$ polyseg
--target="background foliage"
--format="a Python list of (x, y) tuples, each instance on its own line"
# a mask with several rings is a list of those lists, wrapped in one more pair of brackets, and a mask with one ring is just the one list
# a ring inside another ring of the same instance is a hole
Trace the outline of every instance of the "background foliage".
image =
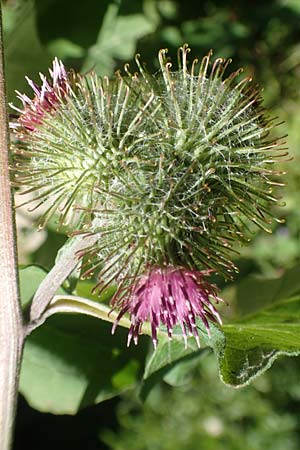
[[(126, 334), (122, 329), (112, 338), (109, 324), (92, 318), (64, 316), (53, 317), (30, 337), (26, 345), (20, 388), (25, 400), (21, 401), (17, 429), (16, 448), (51, 448), (110, 448), (118, 450), (136, 449), (225, 450), (273, 448), (297, 449), (300, 445), (299, 431), (300, 415), (299, 358), (280, 358), (270, 371), (263, 373), (277, 357), (284, 354), (296, 355), (300, 348), (300, 284), (299, 280), (300, 230), (299, 194), (300, 188), (300, 117), (299, 113), (300, 47), (300, 6), (297, 0), (234, 1), (228, 0), (181, 1), (169, 0), (87, 0), (83, 2), (68, 0), (5, 0), (4, 7), (6, 66), (9, 100), (16, 104), (14, 89), (29, 93), (24, 75), (38, 81), (38, 72), (46, 72), (54, 56), (61, 58), (67, 66), (83, 72), (94, 69), (101, 75), (111, 75), (139, 51), (151, 71), (157, 70), (157, 50), (166, 46), (173, 57), (181, 43), (188, 42), (195, 56), (203, 56), (212, 47), (216, 56), (233, 58), (230, 71), (241, 66), (263, 86), (265, 103), (284, 123), (278, 130), (278, 135), (288, 134), (287, 143), (294, 160), (288, 165), (287, 185), (284, 192), (285, 207), (277, 213), (286, 223), (274, 226), (273, 235), (258, 233), (250, 246), (242, 248), (236, 262), (241, 272), (234, 283), (223, 286), (222, 296), (230, 302), (230, 308), (224, 307), (222, 313), (225, 318), (224, 334), (215, 328), (212, 341), (205, 343), (213, 347), (217, 357), (206, 347), (199, 352), (191, 343), (187, 352), (183, 352), (181, 343), (176, 340), (170, 345), (162, 339), (157, 354), (153, 356), (148, 337), (141, 340), (138, 349), (125, 350)], [(56, 230), (55, 223), (39, 233), (32, 226), (35, 217), (21, 208), (18, 213), (19, 251), (21, 263), (28, 266), (21, 271), (22, 299), (26, 307), (39, 283), (54, 263), (57, 251), (67, 238)], [(90, 298), (90, 281), (77, 283), (75, 293)], [(221, 383), (217, 372), (227, 384), (242, 385), (255, 378), (251, 385), (235, 390)], [(66, 292), (73, 291), (71, 281), (64, 286)], [(63, 414), (77, 414), (71, 419)], [(107, 298), (96, 299), (106, 304)], [(43, 441), (48, 435), (48, 444)]]

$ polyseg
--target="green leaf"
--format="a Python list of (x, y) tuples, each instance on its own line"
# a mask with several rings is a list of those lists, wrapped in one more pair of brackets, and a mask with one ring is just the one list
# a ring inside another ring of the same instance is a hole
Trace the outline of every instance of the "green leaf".
[(80, 46), (67, 39), (61, 38), (59, 38), (52, 41), (51, 41), (47, 47), (51, 54), (56, 56), (60, 59), (73, 58), (78, 58), (83, 57), (85, 52), (84, 49)]
[(34, 260), (35, 264), (41, 265), (47, 269), (51, 269), (54, 264), (58, 254), (60, 250), (64, 249), (68, 238), (64, 235), (51, 230), (51, 229), (47, 228), (47, 238), (34, 254)]
[[(46, 275), (46, 271), (42, 267), (34, 265), (30, 265), (23, 268), (19, 271), (20, 287), (20, 291), (22, 306), (25, 310), (29, 305), (38, 287)], [(65, 292), (62, 288), (57, 291), (62, 294)]]
[(237, 387), (244, 386), (268, 369), (272, 364), (280, 355), (295, 356), (300, 355), (300, 296), (278, 302), (254, 315), (245, 318), (237, 323), (223, 326), (223, 330), (225, 334), (226, 342), (224, 352), (219, 355), (220, 372), (221, 379), (227, 384)]
[[(196, 341), (193, 337), (189, 337), (187, 341), (187, 349), (185, 347), (182, 335), (178, 327), (174, 328), (173, 339), (170, 341), (165, 335), (159, 334), (159, 340), (157, 348), (149, 359), (144, 372), (144, 379), (148, 378), (156, 372), (166, 367), (167, 366), (172, 367), (176, 361), (178, 361), (190, 355), (194, 354), (199, 355), (202, 350), (198, 348)], [(208, 337), (207, 332), (201, 321), (198, 321), (197, 327), (201, 343), (203, 348), (209, 347), (213, 348), (215, 352), (220, 353), (222, 352), (224, 345), (224, 337), (222, 332), (218, 327), (213, 324), (210, 324), (211, 332), (211, 338)]]
[(224, 336), (221, 330), (213, 324), (210, 324), (211, 332), (211, 337), (208, 336), (205, 327), (199, 319), (197, 326), (202, 348), (199, 349), (195, 340), (192, 336), (187, 339), (187, 349), (185, 347), (182, 335), (178, 326), (174, 330), (173, 339), (170, 341), (165, 333), (160, 332), (157, 349), (152, 354), (148, 360), (145, 368), (144, 379), (140, 394), (142, 399), (145, 399), (155, 384), (163, 379), (163, 380), (172, 385), (179, 385), (185, 382), (188, 378), (192, 367), (194, 368), (198, 363), (204, 352), (209, 347), (213, 349), (217, 355), (222, 354), (224, 346)]
[(4, 22), (8, 21), (5, 30), (4, 40), (5, 48), (6, 72), (9, 100), (16, 104), (14, 89), (16, 89), (22, 92), (31, 92), (24, 77), (26, 75), (35, 80), (38, 80), (38, 71), (46, 71), (49, 66), (51, 58), (40, 42), (36, 28), (34, 1), (19, 1), (15, 2), (8, 2), (4, 10)]
[(75, 295), (99, 302), (107, 303), (112, 297), (116, 290), (116, 286), (110, 286), (103, 291), (100, 296), (96, 293), (92, 293), (92, 291), (95, 286), (95, 282), (88, 280), (78, 280), (75, 290)]
[(236, 290), (236, 299), (239, 309), (242, 314), (248, 314), (256, 311), (266, 306), (279, 300), (288, 298), (300, 292), (300, 266), (298, 265), (295, 267), (287, 270), (282, 277), (276, 279), (272, 278), (268, 279), (260, 277), (256, 275), (250, 275), (239, 283)]
[[(44, 319), (56, 312), (70, 312), (74, 314), (53, 316), (30, 336), (26, 343), (21, 375), (20, 389), (32, 406), (43, 411), (74, 414), (81, 407), (100, 401), (115, 395), (135, 384), (144, 364), (145, 346), (146, 340), (141, 337), (137, 348), (125, 349), (126, 331), (119, 326), (115, 337), (110, 336), (111, 325), (107, 322), (114, 322), (117, 312), (109, 314), (110, 308), (102, 303), (97, 303), (87, 299), (64, 294), (55, 296), (44, 315)], [(175, 327), (173, 339), (169, 341), (164, 330), (160, 330), (158, 347), (150, 356), (146, 365), (141, 395), (144, 399), (155, 383), (163, 379), (171, 385), (179, 385), (187, 381), (190, 371), (197, 366), (204, 350), (211, 347), (218, 358), (220, 377), (225, 384), (237, 387), (242, 387), (267, 370), (279, 355), (295, 356), (300, 354), (300, 295), (286, 300), (282, 300), (257, 313), (239, 320), (239, 322), (225, 325), (220, 329), (211, 323), (211, 338), (200, 320), (198, 328), (202, 349), (198, 348), (194, 338), (188, 338), (186, 349), (179, 327)], [(34, 291), (34, 284), (40, 282), (42, 268), (25, 268), (27, 279), (21, 270), (21, 290), (24, 303), (28, 302)], [(278, 292), (290, 292), (292, 287), (284, 282)], [(123, 317), (119, 324), (126, 328), (130, 327), (130, 321)], [(150, 328), (145, 326), (142, 333), (152, 334)], [(30, 279), (30, 288), (24, 286)], [(82, 314), (94, 316), (84, 318)], [(291, 279), (291, 274), (287, 274), (287, 279)], [(80, 312), (80, 316), (73, 313)]]
[(111, 3), (108, 8), (104, 17), (103, 22), (96, 44), (90, 48), (88, 55), (81, 70), (86, 71), (92, 68), (100, 75), (111, 75), (114, 69), (115, 59), (125, 60), (133, 57), (138, 39), (154, 31), (155, 27), (154, 23), (141, 14), (129, 14), (123, 16), (119, 15), (119, 5)]
[(164, 382), (165, 382), (171, 386), (178, 387), (183, 386), (191, 382), (193, 378), (194, 370), (200, 365), (200, 361), (207, 352), (202, 350), (198, 354), (194, 354), (190, 357), (186, 357), (181, 360), (175, 364), (172, 368), (167, 371), (163, 378)]
[(105, 322), (81, 315), (60, 316), (52, 316), (45, 324), (34, 331), (26, 341), (20, 381), (20, 391), (32, 407), (41, 411), (56, 414), (75, 414), (80, 408), (103, 401), (116, 395), (135, 384), (144, 362), (144, 347), (142, 339), (139, 346), (126, 349), (126, 331), (120, 327), (115, 336), (111, 336), (111, 325)]
[[(260, 280), (264, 285), (265, 289), (260, 289), (250, 283), (251, 277), (247, 283), (247, 295), (254, 299), (258, 297), (261, 302), (273, 302), (268, 307), (252, 315), (241, 319), (237, 322), (223, 326), (221, 331), (216, 327), (212, 327), (212, 339), (208, 338), (202, 325), (199, 325), (199, 333), (204, 346), (213, 348), (219, 362), (219, 370), (221, 379), (225, 384), (237, 387), (246, 385), (269, 368), (279, 355), (296, 356), (300, 354), (300, 295), (275, 302), (276, 299), (299, 290), (299, 275), (297, 278), (297, 269), (286, 271), (281, 280)], [(171, 383), (180, 383), (188, 374), (191, 365), (197, 365), (197, 359), (202, 355), (193, 339), (188, 339), (188, 347), (185, 351), (183, 343), (177, 334), (174, 340), (170, 342), (165, 338), (160, 339), (157, 350), (152, 355), (147, 363), (144, 375), (145, 383), (142, 390), (142, 397), (146, 396), (154, 384), (162, 379)]]
[[(31, 406), (41, 411), (57, 414), (75, 414), (80, 408), (99, 402), (116, 395), (135, 384), (144, 365), (145, 349), (146, 340), (141, 337), (138, 347), (132, 347), (126, 350), (127, 331), (119, 326), (115, 335), (111, 336), (111, 324), (105, 320), (112, 320), (107, 314), (109, 307), (93, 302), (95, 308), (104, 308), (103, 315), (104, 320), (98, 320), (94, 318), (76, 314), (65, 315), (61, 314), (48, 318), (47, 322), (35, 330), (26, 340), (20, 378), (20, 391)], [(27, 305), (46, 273), (41, 267), (30, 266), (20, 271), (20, 277), (22, 300)]]
[(75, 414), (79, 409), (89, 405), (98, 403), (114, 396), (134, 385), (143, 364), (145, 350), (142, 338), (138, 347), (132, 347), (126, 350), (126, 330), (119, 328), (115, 336), (111, 336), (111, 325), (103, 321), (80, 315), (58, 315), (49, 318), (45, 324), (34, 331), (29, 337), (26, 342), (20, 380), (20, 391), (32, 407), (41, 411), (56, 414)]
[(112, 0), (85, 0), (84, 4), (73, 0), (46, 0), (42, 1), (35, 1), (35, 5), (37, 16), (37, 26), (42, 42), (46, 43), (51, 45), (53, 41), (61, 38), (75, 44), (84, 49), (87, 48), (95, 42), (99, 28), (108, 5)]

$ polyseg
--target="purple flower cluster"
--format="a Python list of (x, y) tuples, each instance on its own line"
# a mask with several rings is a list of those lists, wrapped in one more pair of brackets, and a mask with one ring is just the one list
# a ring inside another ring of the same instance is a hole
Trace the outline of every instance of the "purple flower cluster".
[(33, 90), (35, 95), (33, 99), (29, 98), (26, 94), (22, 94), (16, 90), (18, 98), (21, 100), (24, 109), (22, 110), (13, 105), (9, 105), (20, 114), (18, 122), (15, 126), (20, 126), (29, 131), (35, 131), (37, 125), (41, 124), (42, 120), (46, 113), (55, 111), (61, 97), (64, 97), (68, 90), (70, 85), (66, 70), (62, 62), (56, 58), (53, 61), (53, 68), (49, 70), (52, 80), (48, 81), (45, 75), (40, 73), (40, 77), (42, 82), (42, 86), (39, 86), (26, 76), (27, 82)]
[(149, 321), (151, 325), (152, 338), (155, 349), (157, 345), (157, 331), (161, 323), (166, 326), (169, 338), (171, 339), (174, 326), (180, 324), (186, 348), (187, 346), (187, 333), (195, 337), (198, 347), (200, 347), (200, 342), (197, 328), (196, 319), (200, 318), (204, 324), (210, 336), (209, 320), (216, 322), (222, 323), (219, 315), (216, 309), (210, 301), (210, 296), (217, 302), (222, 301), (217, 295), (217, 288), (206, 281), (202, 278), (210, 273), (210, 271), (199, 271), (169, 266), (164, 268), (158, 267), (152, 267), (147, 273), (143, 274), (139, 280), (133, 287), (130, 294), (122, 303), (120, 312), (114, 325), (112, 331), (114, 333), (118, 322), (125, 313), (129, 312), (131, 320), (131, 325), (128, 336), (128, 347), (132, 339), (136, 345), (143, 323)]

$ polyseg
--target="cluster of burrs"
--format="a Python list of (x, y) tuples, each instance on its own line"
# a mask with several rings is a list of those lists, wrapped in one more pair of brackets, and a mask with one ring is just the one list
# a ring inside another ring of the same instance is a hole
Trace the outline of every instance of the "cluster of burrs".
[(49, 81), (41, 74), (41, 87), (29, 80), (34, 93), (33, 100), (19, 93), (24, 109), (16, 109), (21, 116), (11, 125), (16, 135), (14, 173), (14, 182), (27, 188), (22, 192), (35, 200), (35, 207), (42, 207), (41, 225), (46, 224), (53, 215), (57, 217), (58, 225), (69, 224), (70, 229), (97, 235), (97, 242), (83, 253), (94, 262), (87, 274), (97, 271), (99, 293), (114, 283), (117, 288), (111, 306), (119, 308), (119, 319), (128, 311), (132, 324), (128, 338), (137, 342), (143, 323), (147, 321), (151, 323), (153, 341), (156, 346), (158, 327), (164, 324), (171, 339), (173, 327), (180, 324), (185, 341), (187, 334), (194, 335), (199, 346), (197, 319), (201, 319), (209, 333), (209, 321), (222, 321), (211, 301), (219, 301), (216, 287), (203, 279), (213, 270), (229, 278), (236, 269), (232, 260), (235, 242), (246, 243), (249, 239), (248, 227), (251, 222), (268, 231), (273, 218), (270, 207), (279, 201), (272, 189), (281, 183), (276, 179), (280, 173), (271, 167), (284, 153), (281, 142), (270, 137), (270, 131), (277, 123), (266, 117), (259, 91), (248, 78), (241, 79), (239, 70), (225, 77), (229, 60), (216, 59), (212, 62), (211, 52), (200, 61), (194, 59), (189, 65), (187, 57), (190, 50), (185, 44), (178, 51), (178, 66), (174, 71), (165, 49), (159, 52), (160, 71), (154, 75), (149, 74), (137, 55), (137, 72), (132, 73), (127, 64), (123, 75), (119, 72), (111, 79), (98, 77), (94, 72), (83, 75), (66, 71), (62, 63), (55, 59)]

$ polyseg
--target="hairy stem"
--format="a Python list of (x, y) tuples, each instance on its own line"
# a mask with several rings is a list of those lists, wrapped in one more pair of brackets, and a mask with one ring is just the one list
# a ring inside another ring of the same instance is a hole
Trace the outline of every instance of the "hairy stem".
[(0, 3), (0, 129), (0, 244), (0, 450), (8, 450), (11, 446), (13, 428), (15, 415), (21, 357), (24, 338), (22, 319), (19, 297), (15, 231), (13, 209), (13, 203), (9, 177), (9, 136), (6, 103), (6, 94), (4, 70), (2, 16)]

